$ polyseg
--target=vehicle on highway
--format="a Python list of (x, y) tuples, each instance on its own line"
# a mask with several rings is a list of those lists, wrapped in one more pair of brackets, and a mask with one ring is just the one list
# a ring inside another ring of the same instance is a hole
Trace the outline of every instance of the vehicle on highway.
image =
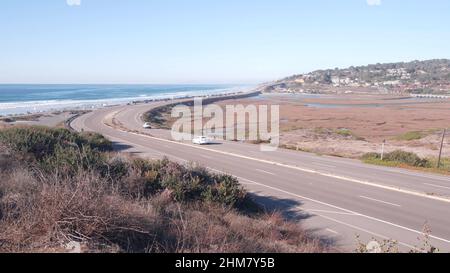
[(194, 143), (192, 144), (201, 145), (206, 145), (211, 144), (211, 140), (208, 138), (204, 136), (198, 136), (194, 138), (192, 142)]
[(146, 122), (143, 126), (144, 129), (152, 129), (152, 127), (150, 123)]

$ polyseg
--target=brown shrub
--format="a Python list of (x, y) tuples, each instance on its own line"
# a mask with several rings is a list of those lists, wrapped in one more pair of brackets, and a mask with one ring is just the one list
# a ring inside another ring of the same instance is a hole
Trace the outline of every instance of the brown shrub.
[[(77, 160), (74, 168), (69, 168), (70, 176), (54, 166), (61, 163), (57, 156), (46, 162), (46, 168), (34, 160), (29, 160), (15, 153), (9, 153), (4, 146), (0, 148), (0, 252), (64, 252), (66, 244), (74, 241), (83, 244), (83, 252), (127, 252), (178, 253), (238, 252), (243, 253), (278, 252), (320, 252), (328, 250), (310, 236), (299, 225), (286, 221), (280, 214), (263, 214), (249, 198), (236, 179), (230, 176), (213, 174), (200, 167), (180, 165), (167, 160), (151, 161), (124, 158), (102, 153), (101, 163), (98, 167), (77, 168)], [(67, 149), (56, 154), (68, 156)]]
[(59, 180), (57, 176), (47, 177), (43, 180), (36, 178), (29, 172), (22, 169), (13, 171), (6, 175), (0, 184), (0, 217), (0, 252), (57, 252), (64, 251), (63, 245), (71, 241), (82, 242), (85, 246), (84, 251), (93, 252), (174, 252), (182, 253), (235, 252), (320, 252), (326, 250), (315, 240), (310, 238), (298, 225), (286, 222), (278, 213), (252, 218), (218, 205), (199, 203), (181, 204), (174, 201), (169, 190), (148, 199), (130, 199), (114, 189), (109, 182), (92, 173), (82, 172), (70, 180)]

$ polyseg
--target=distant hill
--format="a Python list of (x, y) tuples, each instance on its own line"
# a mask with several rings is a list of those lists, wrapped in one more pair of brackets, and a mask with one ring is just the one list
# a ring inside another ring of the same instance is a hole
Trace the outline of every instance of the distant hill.
[(341, 69), (337, 69), (318, 70), (307, 74), (295, 75), (278, 81), (265, 87), (265, 92), (303, 92), (307, 93), (330, 92), (350, 92), (354, 91), (371, 92), (399, 93), (432, 94), (450, 94), (450, 60), (446, 59), (438, 59), (432, 60), (394, 63), (378, 64)]

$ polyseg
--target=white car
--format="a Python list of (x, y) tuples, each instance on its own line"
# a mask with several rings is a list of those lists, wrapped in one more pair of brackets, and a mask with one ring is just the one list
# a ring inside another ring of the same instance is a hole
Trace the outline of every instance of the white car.
[(192, 142), (194, 143), (192, 144), (201, 145), (206, 145), (211, 144), (211, 140), (204, 136), (197, 136), (199, 137), (195, 137)]
[(151, 124), (147, 122), (147, 124), (146, 122), (143, 126), (144, 129), (152, 129), (152, 128)]

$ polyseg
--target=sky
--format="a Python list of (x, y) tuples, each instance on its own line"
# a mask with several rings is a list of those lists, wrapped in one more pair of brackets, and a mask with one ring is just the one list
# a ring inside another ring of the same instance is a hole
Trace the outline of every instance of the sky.
[(162, 83), (166, 84), (201, 83), (259, 83), (320, 69), (375, 63), (432, 59), (437, 58), (450, 58), (450, 1), (442, 0), (221, 0), (0, 0), (0, 83)]

